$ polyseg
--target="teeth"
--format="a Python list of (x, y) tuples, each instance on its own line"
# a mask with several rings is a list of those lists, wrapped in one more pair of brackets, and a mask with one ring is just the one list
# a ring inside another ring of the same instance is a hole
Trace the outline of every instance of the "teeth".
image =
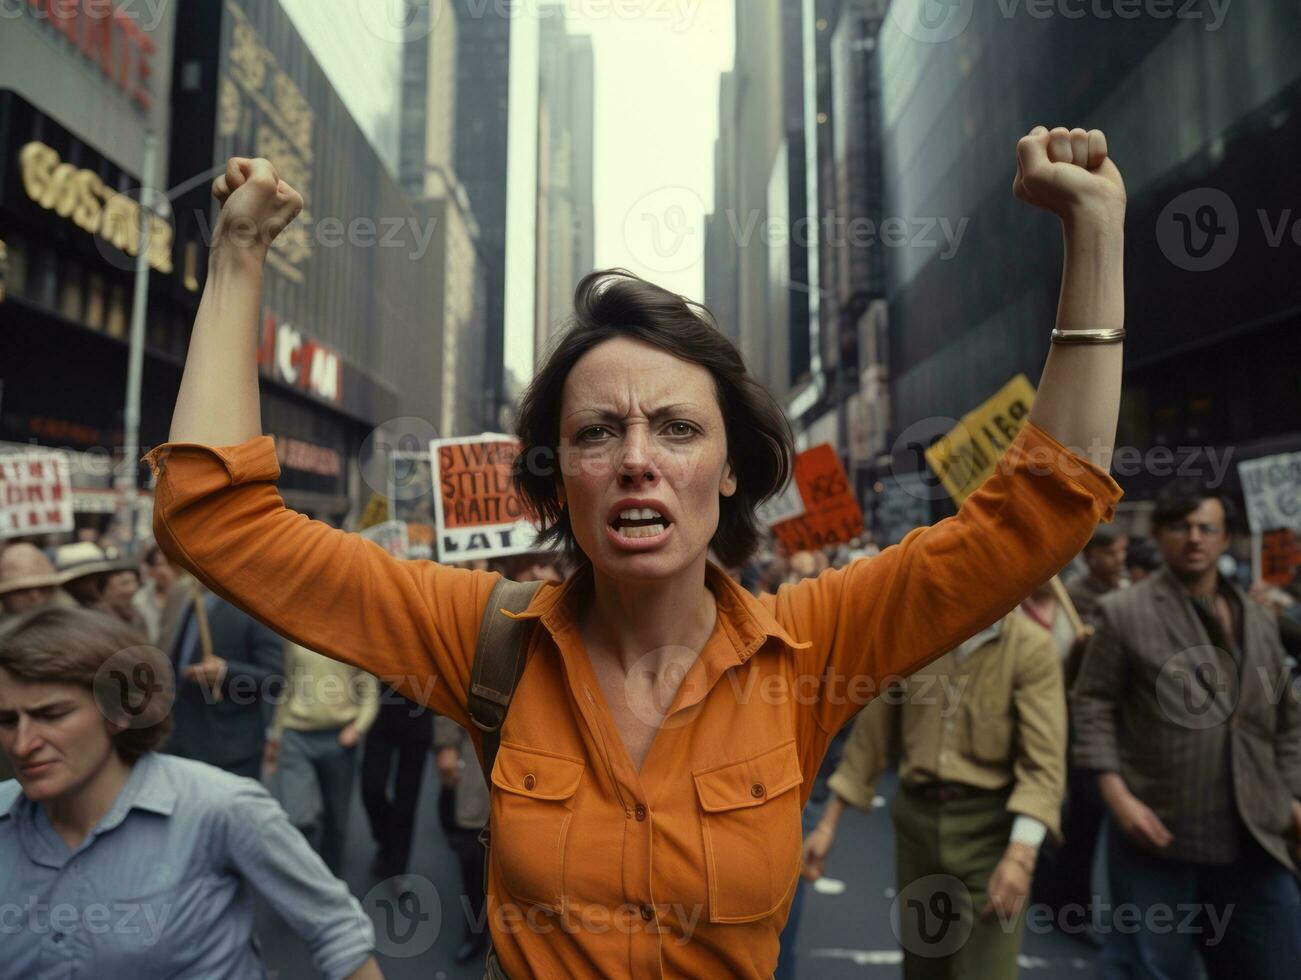
[(619, 534), (627, 538), (641, 538), (652, 537), (663, 533), (665, 529), (664, 524), (656, 524), (652, 525), (623, 528), (618, 529)]
[(648, 508), (632, 509), (626, 509), (620, 512), (619, 518), (625, 520), (647, 520), (662, 517), (658, 511)]

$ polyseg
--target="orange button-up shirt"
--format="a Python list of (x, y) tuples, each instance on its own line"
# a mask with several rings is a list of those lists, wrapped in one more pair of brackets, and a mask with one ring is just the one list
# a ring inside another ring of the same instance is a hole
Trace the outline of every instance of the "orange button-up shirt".
[[(755, 598), (710, 565), (705, 583), (717, 600), (716, 626), (675, 696), (640, 771), (630, 761), (582, 642), (575, 612), (590, 575), (542, 587), (523, 616), (538, 621), (491, 777), (492, 848), (488, 890), (489, 925), (502, 967), (510, 977), (770, 977), (800, 866), (802, 808), (832, 734), (877, 693), (998, 619), (1079, 552), (1100, 519), (1110, 520), (1122, 492), (1108, 475), (1027, 422), (992, 476), (953, 517), (915, 531), (877, 556)], [(230, 601), (298, 643), (374, 673), (406, 695), (456, 720), (480, 743), (466, 707), (476, 635), (497, 575), (393, 558), (374, 544), (286, 509), (274, 485), (279, 473), (271, 438), (260, 437), (233, 448), (169, 443), (148, 454), (157, 476), (154, 531), (165, 552)]]

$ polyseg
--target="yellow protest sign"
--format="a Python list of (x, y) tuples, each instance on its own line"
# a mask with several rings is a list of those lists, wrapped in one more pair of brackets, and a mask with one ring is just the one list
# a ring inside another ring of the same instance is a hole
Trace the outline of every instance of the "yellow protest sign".
[(956, 426), (926, 451), (927, 461), (958, 506), (992, 473), (999, 458), (1016, 436), (1028, 416), (1036, 391), (1024, 374), (1018, 374), (993, 396), (964, 416)]

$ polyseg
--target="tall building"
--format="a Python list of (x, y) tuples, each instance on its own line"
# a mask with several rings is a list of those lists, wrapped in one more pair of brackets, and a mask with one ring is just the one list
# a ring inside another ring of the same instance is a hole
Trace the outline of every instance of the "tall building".
[(424, 0), (409, 7), (411, 17), (403, 44), (401, 108), (400, 179), (405, 192), (416, 202), (425, 218), (435, 267), (433, 330), (442, 341), (441, 399), (434, 427), (444, 436), (467, 435), (497, 428), (492, 400), (484, 395), (488, 369), (484, 327), (487, 314), (487, 271), (478, 226), (467, 192), (455, 168), (456, 152), (457, 72), (459, 27), (449, 0)]
[[(1244, 4), (1217, 22), (1204, 5), (1195, 16), (1127, 19), (1003, 16), (995, 4), (976, 4), (949, 11), (971, 19), (944, 42), (918, 41), (906, 20), (887, 17), (880, 42), (886, 211), (912, 219), (910, 247), (893, 249), (888, 268), (889, 340), (895, 432), (920, 421), (934, 436), (1021, 371), (1037, 384), (1054, 324), (1061, 274), (1061, 239), (1057, 220), (1014, 199), (1011, 190), (1016, 140), (1036, 125), (1082, 125), (1104, 129), (1128, 190), (1125, 373), (1119, 443), (1142, 452), (1233, 448), (1235, 461), (1301, 446), (1301, 279), (1295, 275), (1297, 252), (1288, 232), (1301, 186), (1296, 164), (1301, 141), (1301, 9), (1294, 4)], [(1118, 455), (1116, 473), (1132, 501), (1149, 495), (1174, 467), (1125, 466)], [(1224, 484), (1236, 487), (1236, 467), (1228, 468)], [(1213, 477), (1201, 454), (1202, 477)]]
[(488, 413), (494, 429), (501, 429), (502, 411), (509, 404), (504, 376), (506, 223), (511, 16), (508, 7), (479, 0), (451, 0), (457, 28), (455, 147), (454, 169), (466, 190), (479, 230), (480, 253), (484, 267), (485, 291), (484, 329), (485, 367), (483, 387), (490, 405)]
[(541, 8), (539, 29), (538, 184), (537, 218), (535, 359), (541, 360), (572, 308), (572, 295), (578, 280), (594, 266), (593, 166), (594, 72), (591, 38), (567, 33), (563, 5), (552, 5)]
[[(129, 5), (116, 1), (102, 4), (10, 4), (0, 17), (0, 348), (0, 450), (6, 443), (63, 447), (70, 462), (76, 523), (102, 529), (117, 505), (113, 474), (123, 455), (129, 336), (140, 219), (139, 203), (147, 136), (157, 144), (150, 184), (165, 188), (176, 5)], [(165, 440), (188, 338), (196, 256), (174, 238), (172, 226), (161, 215), (153, 221), (149, 246), (150, 286), (146, 311), (141, 441), (146, 446)]]
[(210, 194), (211, 174), (231, 156), (262, 156), (273, 160), (281, 175), (305, 196), (304, 214), (280, 236), (268, 257), (259, 336), (263, 431), (275, 436), (283, 470), (279, 488), (291, 507), (339, 519), (364, 502), (360, 456), (374, 429), (397, 417), (439, 420), (442, 407), (443, 339), (439, 332), (434, 288), (439, 274), (438, 258), (426, 234), (429, 224), (388, 171), (279, 4), (242, 0), (188, 4), (178, 7), (177, 67), (171, 92), (173, 135), (169, 161), (178, 248), (201, 277), (215, 209)]

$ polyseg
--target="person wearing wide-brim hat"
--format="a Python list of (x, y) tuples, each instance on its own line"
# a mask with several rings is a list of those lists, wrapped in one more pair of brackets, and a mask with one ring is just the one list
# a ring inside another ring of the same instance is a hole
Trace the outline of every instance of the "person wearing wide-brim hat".
[(56, 551), (54, 560), (59, 576), (59, 583), (81, 606), (96, 607), (103, 597), (104, 587), (108, 576), (115, 572), (138, 569), (138, 563), (131, 559), (119, 555), (115, 549), (105, 550), (95, 543), (83, 541), (60, 546)]
[(19, 542), (4, 547), (0, 554), (0, 607), (4, 614), (12, 615), (33, 610), (49, 602), (54, 596), (63, 579), (44, 552), (31, 543)]

